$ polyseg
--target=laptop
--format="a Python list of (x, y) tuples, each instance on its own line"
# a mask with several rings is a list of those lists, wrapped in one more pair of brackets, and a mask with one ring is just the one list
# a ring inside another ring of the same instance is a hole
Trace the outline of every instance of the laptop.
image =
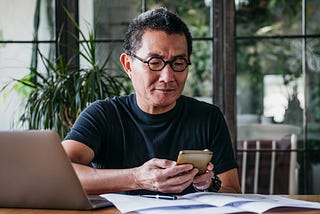
[(58, 209), (65, 209), (88, 210), (110, 206), (113, 204), (110, 201), (97, 195), (87, 195), (82, 186), (63, 148), (59, 137), (56, 132), (52, 131), (36, 130), (30, 130), (26, 131), (0, 131), (0, 207), (29, 208)]

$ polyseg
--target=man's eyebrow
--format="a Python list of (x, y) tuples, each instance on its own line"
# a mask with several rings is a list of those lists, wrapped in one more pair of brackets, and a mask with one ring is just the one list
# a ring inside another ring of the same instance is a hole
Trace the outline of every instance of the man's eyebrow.
[(150, 53), (146, 56), (150, 58), (151, 57), (162, 57), (162, 58), (165, 56), (155, 53)]
[[(150, 53), (146, 56), (149, 58), (154, 57), (159, 57), (164, 58), (164, 56), (160, 54), (154, 53)], [(179, 54), (174, 56), (173, 55), (172, 59), (179, 58), (186, 58), (187, 56), (187, 54)]]
[(187, 54), (182, 54), (174, 56), (174, 58), (186, 58), (187, 56)]

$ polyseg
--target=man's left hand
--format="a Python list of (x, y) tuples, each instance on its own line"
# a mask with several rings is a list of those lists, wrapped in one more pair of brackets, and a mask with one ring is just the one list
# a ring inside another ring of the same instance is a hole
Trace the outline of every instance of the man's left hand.
[(207, 167), (207, 171), (203, 174), (196, 176), (195, 177), (193, 181), (193, 186), (197, 189), (201, 190), (205, 190), (209, 188), (210, 187), (212, 183), (212, 179), (214, 175), (213, 170), (214, 167), (212, 163), (210, 162)]

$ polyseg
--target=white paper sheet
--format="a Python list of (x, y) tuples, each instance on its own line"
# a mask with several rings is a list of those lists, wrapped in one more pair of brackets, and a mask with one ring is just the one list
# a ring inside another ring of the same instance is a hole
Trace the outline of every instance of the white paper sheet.
[(180, 214), (196, 213), (198, 212), (202, 214), (211, 213), (227, 213), (246, 212), (261, 213), (271, 209), (277, 209), (281, 210), (283, 208), (290, 209), (290, 208), (294, 210), (304, 208), (320, 209), (320, 203), (291, 199), (277, 196), (256, 194), (231, 194), (221, 193), (200, 192), (179, 196), (177, 200), (169, 200), (146, 198), (139, 196), (133, 196), (121, 194), (105, 194), (100, 196), (107, 198), (110, 201), (123, 213), (135, 211), (135, 212), (149, 214), (167, 213)]
[[(148, 198), (137, 196), (133, 196), (121, 194), (105, 194), (100, 196), (107, 198), (110, 201), (123, 213), (134, 211), (144, 210), (152, 208), (156, 208), (175, 207), (188, 206), (189, 208), (192, 206), (201, 205), (205, 205), (201, 202), (199, 202), (186, 199), (179, 198), (178, 200), (168, 200), (158, 199)], [(209, 206), (211, 205), (207, 205), (205, 206)]]

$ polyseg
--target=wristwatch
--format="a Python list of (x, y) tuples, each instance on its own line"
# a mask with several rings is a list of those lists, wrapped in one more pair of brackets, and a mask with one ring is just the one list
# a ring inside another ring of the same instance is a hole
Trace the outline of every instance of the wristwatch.
[(206, 189), (202, 190), (199, 189), (194, 186), (193, 186), (196, 191), (199, 192), (218, 192), (221, 187), (221, 183), (222, 183), (218, 176), (216, 175), (214, 175), (213, 179), (212, 177), (212, 182), (210, 187)]

